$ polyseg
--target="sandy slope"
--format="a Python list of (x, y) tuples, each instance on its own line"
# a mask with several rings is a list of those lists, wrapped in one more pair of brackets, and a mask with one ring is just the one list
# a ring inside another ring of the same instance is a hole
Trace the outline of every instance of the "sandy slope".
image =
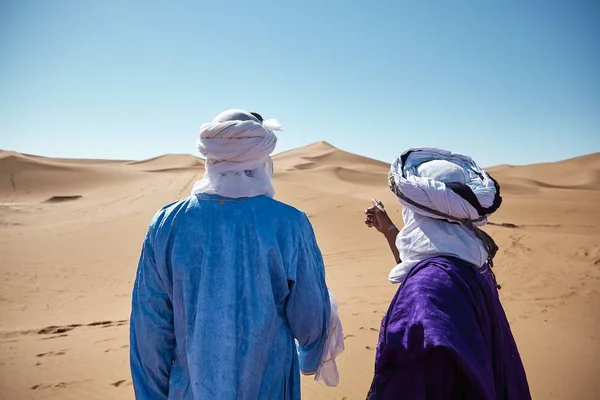
[[(188, 155), (168, 155), (140, 162), (100, 160), (61, 160), (0, 151), (0, 399), (133, 399), (128, 367), (128, 318), (131, 287), (142, 238), (150, 218), (158, 207), (188, 194), (192, 184), (202, 173), (203, 161)], [(505, 203), (492, 220), (496, 225), (488, 227), (501, 247), (496, 266), (503, 301), (520, 347), (535, 399), (594, 399), (600, 391), (600, 316), (600, 153), (557, 163), (521, 167), (501, 166), (490, 169), (502, 185)], [(346, 153), (324, 142), (275, 156), (277, 197), (309, 212), (326, 259), (328, 282), (338, 296), (348, 347), (339, 362), (341, 386), (331, 390), (304, 379), (304, 399), (363, 399), (370, 382), (379, 322), (396, 288), (385, 280), (392, 260), (381, 237), (362, 226), (362, 211), (372, 197), (380, 198), (399, 223), (399, 206), (386, 188), (387, 164)]]

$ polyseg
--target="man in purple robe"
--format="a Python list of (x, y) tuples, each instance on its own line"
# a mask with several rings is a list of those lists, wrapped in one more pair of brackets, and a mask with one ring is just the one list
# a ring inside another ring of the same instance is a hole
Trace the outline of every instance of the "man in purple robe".
[(390, 172), (390, 188), (403, 205), (404, 227), (399, 231), (388, 216), (382, 204), (374, 200), (373, 206), (365, 211), (367, 226), (374, 227), (386, 237), (398, 265), (390, 273), (389, 280), (400, 285), (382, 322), (376, 356), (374, 376), (367, 400), (405, 399), (486, 399), (531, 400), (527, 379), (519, 353), (498, 295), (496, 279), (492, 271), (493, 258), (498, 248), (491, 237), (477, 227), (487, 223), (487, 217), (498, 209), (501, 203), (499, 184), (468, 157), (438, 149), (421, 148), (406, 150), (392, 164)]

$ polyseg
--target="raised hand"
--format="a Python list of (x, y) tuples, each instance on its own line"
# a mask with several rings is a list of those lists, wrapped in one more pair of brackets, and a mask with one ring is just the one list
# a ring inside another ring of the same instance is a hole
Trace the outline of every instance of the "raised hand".
[(384, 233), (396, 228), (385, 210), (384, 205), (379, 201), (373, 198), (372, 202), (372, 206), (368, 208), (364, 211), (366, 216), (365, 219), (365, 224), (370, 228), (375, 227), (379, 232)]

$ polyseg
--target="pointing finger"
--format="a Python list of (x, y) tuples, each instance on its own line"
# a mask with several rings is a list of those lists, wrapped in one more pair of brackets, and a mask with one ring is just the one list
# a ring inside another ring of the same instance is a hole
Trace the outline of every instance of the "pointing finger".
[(372, 199), (373, 207), (374, 207), (381, 211), (385, 212), (384, 205), (379, 201), (375, 199)]

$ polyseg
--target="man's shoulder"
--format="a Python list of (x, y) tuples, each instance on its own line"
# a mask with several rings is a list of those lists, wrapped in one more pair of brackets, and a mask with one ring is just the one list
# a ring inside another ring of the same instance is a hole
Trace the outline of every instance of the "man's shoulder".
[(473, 298), (468, 285), (455, 271), (460, 261), (453, 259), (447, 259), (439, 257), (435, 257), (419, 263), (409, 274), (398, 290), (392, 302), (392, 307), (397, 313), (398, 318), (410, 316), (411, 320), (440, 326), (449, 323), (462, 314), (467, 313), (473, 303)]
[(261, 196), (256, 198), (258, 201), (263, 203), (268, 209), (284, 214), (291, 216), (303, 217), (305, 214), (305, 212), (295, 207), (281, 201), (265, 196)]
[[(266, 196), (257, 196), (251, 200), (261, 207), (272, 213), (276, 213), (280, 215), (285, 215), (289, 217), (306, 218), (306, 212), (286, 203)], [(163, 217), (184, 208), (192, 207), (198, 204), (195, 196), (189, 196), (165, 205), (158, 210), (155, 217)]]
[(437, 257), (432, 257), (423, 261), (415, 267), (415, 271), (420, 274), (425, 275), (448, 275), (455, 278), (466, 279), (472, 275), (476, 275), (479, 268), (467, 261), (453, 256), (435, 256)]
[[(261, 210), (270, 217), (279, 220), (284, 220), (295, 224), (295, 222), (302, 224), (308, 220), (307, 214), (302, 210), (281, 201), (265, 196), (259, 196), (250, 199), (254, 204), (254, 208)], [(156, 212), (151, 222), (151, 226), (158, 227), (172, 221), (177, 215), (188, 214), (179, 212), (192, 209), (201, 205), (195, 196), (189, 196), (165, 205)]]
[(454, 257), (433, 257), (418, 264), (411, 272), (403, 285), (406, 292), (414, 292), (411, 294), (418, 297), (443, 296), (447, 296), (449, 299), (471, 291), (472, 287), (478, 284), (480, 280), (479, 273), (476, 267), (465, 261)]
[(166, 218), (171, 215), (175, 213), (179, 210), (183, 208), (187, 208), (190, 204), (194, 198), (193, 196), (189, 196), (179, 200), (169, 203), (161, 207), (155, 214), (152, 220), (151, 225), (157, 225)]
[(190, 203), (195, 197), (193, 196), (188, 196), (167, 204), (160, 208), (158, 212), (169, 212), (175, 209), (180, 209), (183, 205), (187, 207)]

